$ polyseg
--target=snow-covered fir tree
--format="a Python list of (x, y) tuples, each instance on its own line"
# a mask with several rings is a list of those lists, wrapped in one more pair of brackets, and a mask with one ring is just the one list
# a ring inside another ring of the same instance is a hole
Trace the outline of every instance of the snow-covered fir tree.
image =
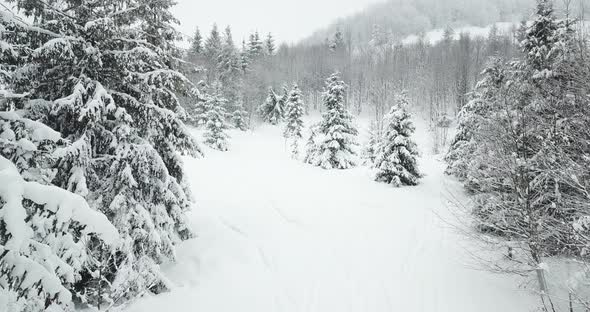
[(265, 101), (262, 105), (258, 107), (257, 111), (259, 115), (263, 120), (263, 121), (271, 123), (272, 125), (276, 125), (282, 121), (284, 113), (282, 102), (280, 97), (274, 92), (273, 88), (269, 88), (268, 95)]
[(249, 36), (248, 49), (248, 55), (250, 59), (251, 60), (255, 60), (264, 54), (264, 44), (262, 41), (258, 32), (255, 32)]
[(250, 60), (249, 51), (246, 45), (246, 41), (242, 39), (242, 45), (241, 50), (239, 55), (239, 59), (240, 67), (242, 71), (242, 73), (246, 73), (250, 64)]
[(191, 44), (189, 51), (191, 53), (195, 55), (200, 55), (203, 51), (203, 45), (202, 40), (203, 40), (202, 36), (198, 27), (197, 27), (195, 31), (195, 33), (192, 39)]
[(242, 104), (242, 101), (238, 101), (234, 108), (234, 110), (232, 114), (231, 115), (231, 120), (232, 124), (235, 128), (240, 130), (243, 131), (247, 131), (249, 127), (248, 126), (247, 117), (248, 119), (248, 113), (244, 108)]
[[(69, 148), (70, 143), (62, 138), (59, 132), (36, 120), (52, 103), (41, 100), (31, 100), (19, 111), (0, 111), (0, 186), (0, 274), (2, 282), (0, 289), (0, 305), (8, 311), (41, 311), (47, 309), (68, 311), (73, 309), (75, 294), (75, 283), (81, 279), (81, 275), (91, 269), (86, 241), (93, 240), (114, 249), (119, 237), (116, 229), (103, 214), (90, 208), (82, 196), (50, 184), (56, 174), (54, 167), (65, 149)], [(0, 102), (0, 107), (5, 107), (9, 102), (22, 100), (24, 95), (4, 90), (3, 98)], [(6, 71), (5, 82), (9, 82), (12, 73)], [(78, 193), (86, 193), (81, 187)]]
[[(2, 29), (10, 29), (1, 39), (9, 45), (25, 45), (20, 54), (27, 62), (11, 62), (19, 78), (8, 82), (7, 88), (17, 93), (27, 93), (24, 97), (12, 100), (1, 109), (43, 123), (69, 143), (53, 151), (50, 158), (55, 159), (47, 163), (39, 157), (46, 157), (45, 148), (52, 145), (42, 144), (36, 149), (44, 152), (30, 155), (55, 173), (40, 179), (23, 175), (27, 181), (42, 180), (44, 184), (61, 188), (83, 197), (92, 209), (105, 214), (120, 233), (121, 242), (115, 246), (96, 240), (84, 240), (87, 257), (80, 258), (79, 271), (67, 280), (76, 302), (94, 305), (121, 303), (143, 291), (159, 292), (166, 288), (157, 264), (175, 259), (174, 244), (193, 235), (186, 224), (184, 213), (192, 204), (179, 154), (200, 155), (199, 149), (178, 116), (184, 114), (176, 95), (186, 93), (192, 87), (186, 78), (175, 70), (178, 52), (173, 43), (180, 37), (172, 24), (175, 20), (169, 11), (173, 1), (152, 2), (147, 0), (117, 1), (107, 4), (90, 4), (72, 0), (55, 3), (53, 9), (40, 10), (38, 1), (31, 0), (17, 0), (18, 7), (32, 15), (33, 26), (17, 18), (1, 18)], [(57, 234), (50, 227), (40, 240)], [(11, 137), (9, 128), (3, 126), (1, 136)], [(78, 235), (78, 230), (71, 230), (70, 235)], [(66, 8), (69, 14), (60, 14)]]
[(274, 39), (271, 33), (268, 33), (268, 34), (264, 43), (265, 47), (265, 51), (268, 56), (273, 56), (275, 53), (276, 48), (275, 46)]
[(301, 92), (297, 84), (295, 84), (289, 95), (287, 102), (285, 115), (286, 123), (284, 134), (285, 138), (291, 141), (291, 149), (293, 157), (297, 158), (299, 154), (299, 142), (302, 138), (302, 132), (304, 125), (302, 118), (304, 114), (304, 112)]
[(210, 147), (222, 151), (227, 151), (229, 147), (228, 141), (229, 137), (226, 132), (228, 128), (227, 124), (225, 120), (226, 114), (224, 107), (226, 100), (219, 95), (215, 94), (207, 96), (206, 101), (205, 125), (206, 131), (204, 134), (204, 142)]
[(218, 28), (217, 24), (213, 24), (212, 28), (209, 35), (204, 44), (204, 52), (207, 57), (213, 60), (217, 59), (221, 51), (222, 47), (222, 39), (220, 34)]
[(189, 98), (190, 104), (186, 105), (186, 113), (187, 119), (186, 117), (187, 122), (194, 126), (199, 126), (203, 125), (205, 121), (206, 105), (206, 98), (205, 94), (199, 92), (194, 94)]
[(477, 163), (478, 157), (473, 157), (474, 153), (477, 148), (476, 132), (484, 129), (489, 117), (494, 113), (494, 105), (499, 99), (499, 91), (505, 82), (506, 74), (506, 70), (502, 60), (497, 58), (492, 58), (483, 72), (481, 78), (472, 94), (472, 99), (465, 105), (462, 108), (458, 115), (458, 124), (456, 134), (452, 141), (448, 152), (445, 158), (448, 166), (445, 172), (455, 176), (466, 183), (466, 188), (471, 189), (477, 187), (477, 180), (473, 180), (468, 177), (468, 171), (479, 167)]
[(327, 169), (347, 169), (356, 166), (358, 161), (357, 150), (358, 144), (356, 140), (358, 132), (353, 123), (353, 118), (349, 111), (344, 107), (344, 98), (346, 87), (344, 83), (340, 78), (338, 73), (333, 73), (326, 81), (326, 87), (323, 95), (323, 99), (326, 111), (323, 115), (323, 119), (317, 126), (317, 133), (311, 146), (308, 141), (308, 149), (305, 159), (307, 163)]
[(384, 116), (383, 125), (383, 135), (377, 149), (374, 162), (374, 166), (377, 170), (375, 178), (376, 181), (388, 183), (398, 187), (404, 185), (417, 185), (421, 175), (417, 167), (417, 158), (419, 155), (416, 144), (411, 137), (415, 131), (408, 108), (408, 100), (406, 94), (403, 92), (397, 96), (395, 105), (393, 106), (388, 114)]
[(283, 115), (282, 117), (284, 118), (286, 117), (287, 109), (286, 109), (290, 95), (290, 92), (288, 87), (285, 83), (282, 88), (282, 93), (281, 95), (277, 95), (278, 104)]
[(214, 83), (219, 77), (218, 76), (219, 57), (222, 52), (222, 48), (223, 44), (220, 32), (219, 32), (217, 24), (213, 24), (212, 28), (209, 35), (205, 41), (203, 47), (203, 54), (205, 58), (206, 78), (207, 83), (210, 84)]
[(222, 47), (217, 60), (218, 62), (217, 68), (218, 74), (218, 78), (223, 95), (229, 104), (233, 104), (238, 100), (239, 94), (240, 75), (242, 71), (239, 55), (234, 43), (230, 27), (228, 25), (224, 32)]
[(528, 65), (535, 70), (540, 72), (544, 70), (550, 70), (551, 63), (553, 60), (551, 53), (555, 45), (558, 41), (557, 31), (560, 26), (560, 22), (556, 19), (553, 6), (553, 1), (549, 0), (538, 0), (536, 13), (533, 21), (523, 29), (523, 33), (524, 37), (521, 43), (522, 50), (527, 51), (525, 58)]

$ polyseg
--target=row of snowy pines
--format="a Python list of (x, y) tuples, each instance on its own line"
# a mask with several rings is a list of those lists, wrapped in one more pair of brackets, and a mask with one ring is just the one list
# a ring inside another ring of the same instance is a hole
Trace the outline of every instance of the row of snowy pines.
[[(380, 124), (384, 126), (383, 130), (372, 127), (369, 141), (363, 153), (364, 164), (376, 170), (375, 180), (396, 186), (409, 185), (417, 185), (419, 180), (422, 176), (417, 167), (417, 158), (419, 154), (416, 143), (412, 139), (415, 128), (411, 120), (411, 115), (408, 111), (409, 105), (407, 94), (403, 92), (396, 97), (396, 102)], [(310, 127), (311, 133), (306, 145), (306, 150), (304, 162), (327, 169), (348, 169), (357, 166), (360, 158), (357, 154), (357, 140), (358, 132), (354, 125), (352, 114), (344, 107), (344, 99), (346, 86), (336, 72), (327, 79), (323, 100), (326, 109), (321, 122)], [(293, 158), (299, 158), (299, 142), (302, 138), (304, 107), (301, 97), (301, 92), (296, 84), (293, 89), (283, 97), (278, 97), (271, 88), (264, 104), (259, 107), (258, 112), (263, 120), (275, 125), (285, 120), (286, 124), (284, 132), (285, 138), (291, 141), (291, 149)]]
[[(259, 86), (267, 84), (266, 79), (262, 82), (260, 75), (263, 71), (270, 69), (270, 61), (277, 50), (270, 32), (263, 42), (258, 32), (252, 33), (247, 42), (243, 40), (241, 49), (235, 45), (230, 25), (221, 33), (215, 23), (207, 38), (203, 38), (198, 27), (191, 41), (191, 45), (184, 57), (188, 64), (185, 69), (190, 80), (201, 85), (200, 91), (208, 94), (212, 94), (224, 99), (223, 109), (227, 112), (226, 120), (237, 128), (243, 130), (248, 127), (245, 117), (250, 117), (243, 105), (249, 105), (252, 99), (263, 98), (264, 89)], [(203, 118), (206, 112), (204, 105), (206, 101), (205, 96), (202, 101), (183, 100), (184, 105), (187, 110), (186, 121), (191, 124), (199, 126), (207, 124)], [(211, 144), (213, 148), (225, 150), (221, 144)]]
[[(228, 100), (223, 96), (219, 85), (210, 88), (202, 84), (204, 91), (197, 96), (192, 114), (187, 117), (198, 126), (203, 126), (206, 130), (204, 134), (204, 143), (211, 148), (222, 151), (229, 151), (229, 136), (226, 131), (231, 127), (243, 131), (247, 131), (249, 127), (246, 118), (248, 114), (243, 107), (240, 100), (231, 105)], [(232, 109), (234, 113), (228, 113), (228, 109)]]
[(215, 23), (206, 39), (202, 37), (198, 28), (197, 28), (185, 58), (189, 64), (187, 70), (190, 79), (198, 83), (201, 94), (195, 98), (191, 98), (185, 105), (187, 112), (185, 119), (188, 123), (205, 129), (204, 138), (204, 143), (210, 147), (222, 151), (227, 151), (230, 147), (227, 131), (230, 126), (245, 132), (249, 127), (249, 115), (243, 104), (248, 95), (244, 90), (245, 86), (246, 75), (252, 72), (260, 59), (271, 56), (275, 53), (274, 40), (270, 33), (263, 44), (258, 33), (251, 34), (248, 45), (244, 44), (241, 51), (235, 46), (230, 26), (227, 26), (222, 34)]
[[(98, 2), (66, 0), (49, 4), (36, 0), (9, 0), (28, 18), (24, 20), (7, 10), (0, 11), (0, 234), (0, 310), (13, 312), (72, 311), (76, 308), (103, 309), (121, 305), (145, 293), (160, 293), (170, 286), (160, 271), (159, 264), (175, 260), (175, 245), (194, 236), (187, 224), (185, 214), (193, 204), (180, 155), (201, 156), (200, 148), (181, 120), (185, 115), (176, 95), (202, 97), (215, 108), (221, 100), (200, 93), (193, 84), (178, 71), (180, 51), (173, 44), (181, 37), (172, 24), (176, 21), (170, 12), (173, 1), (134, 0)], [(216, 128), (220, 112), (211, 108), (207, 116)], [(211, 144), (220, 145), (217, 132), (211, 127)]]
[[(488, 263), (496, 270), (524, 275), (536, 270), (545, 311), (551, 311), (554, 302), (558, 309), (588, 311), (588, 284), (590, 252), (590, 146), (590, 61), (586, 58), (590, 51), (587, 41), (579, 40), (574, 20), (557, 18), (550, 0), (538, 0), (536, 11), (531, 22), (524, 24), (519, 31), (521, 54), (517, 60), (491, 59), (469, 101), (460, 111), (457, 132), (446, 158), (449, 173), (461, 180), (473, 199), (477, 228), (484, 233), (499, 237), (490, 248), (506, 250), (506, 258)], [(553, 274), (551, 279), (545, 276), (548, 261), (555, 261), (562, 257), (572, 259), (577, 265), (567, 270), (570, 276)]]
[(214, 70), (219, 72), (220, 76), (228, 75), (232, 75), (233, 67), (236, 67), (242, 70), (247, 68), (251, 65), (250, 63), (263, 56), (271, 56), (275, 54), (276, 48), (272, 34), (269, 32), (263, 41), (258, 31), (251, 33), (248, 37), (248, 43), (244, 39), (240, 52), (236, 47), (233, 38), (231, 28), (228, 24), (221, 35), (216, 23), (214, 23), (206, 40), (202, 35), (198, 26), (191, 40), (191, 45), (188, 52), (191, 57), (197, 57), (202, 56), (210, 62), (214, 63)]

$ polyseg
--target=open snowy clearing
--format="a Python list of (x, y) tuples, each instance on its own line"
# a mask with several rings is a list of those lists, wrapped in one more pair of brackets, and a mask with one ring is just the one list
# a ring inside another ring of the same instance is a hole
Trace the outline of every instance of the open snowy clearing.
[[(198, 206), (189, 216), (198, 237), (182, 244), (178, 250), (178, 262), (163, 269), (175, 287), (171, 292), (141, 299), (128, 308), (127, 312), (172, 311), (243, 312), (306, 311), (328, 312), (333, 311), (443, 311), (462, 312), (485, 311), (533, 311), (538, 299), (528, 291), (519, 287), (519, 280), (474, 269), (474, 262), (466, 249), (471, 243), (443, 220), (452, 219), (446, 199), (449, 191), (460, 190), (457, 184), (443, 174), (444, 164), (426, 152), (421, 160), (421, 169), (426, 175), (419, 186), (396, 189), (373, 181), (369, 170), (363, 167), (344, 171), (327, 171), (290, 159), (281, 134), (282, 128), (266, 125), (247, 133), (232, 132), (230, 151), (225, 153), (208, 150), (205, 159), (185, 159)], [(419, 127), (416, 139), (423, 152), (428, 149), (428, 135), (424, 127)]]

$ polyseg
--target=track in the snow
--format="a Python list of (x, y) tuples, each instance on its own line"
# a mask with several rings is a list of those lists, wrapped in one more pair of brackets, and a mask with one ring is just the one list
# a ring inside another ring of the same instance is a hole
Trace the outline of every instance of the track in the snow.
[[(342, 171), (326, 171), (291, 160), (285, 149), (280, 128), (264, 126), (251, 133), (232, 132), (231, 151), (226, 153), (209, 151), (204, 159), (186, 159), (186, 166), (198, 204), (190, 217), (198, 237), (180, 246), (177, 263), (166, 266), (165, 271), (170, 280), (178, 286), (169, 293), (140, 300), (129, 308), (130, 312), (170, 311), (239, 312), (314, 312), (447, 311), (452, 312), (531, 311), (537, 302), (526, 291), (518, 289), (518, 283), (509, 277), (470, 269), (468, 265), (471, 259), (462, 247), (465, 240), (437, 217), (446, 213), (444, 194), (448, 187), (441, 164), (426, 153), (420, 164), (426, 176), (418, 187), (396, 189), (372, 181), (369, 171), (364, 168)], [(419, 131), (418, 142), (424, 146), (427, 141), (426, 131)]]

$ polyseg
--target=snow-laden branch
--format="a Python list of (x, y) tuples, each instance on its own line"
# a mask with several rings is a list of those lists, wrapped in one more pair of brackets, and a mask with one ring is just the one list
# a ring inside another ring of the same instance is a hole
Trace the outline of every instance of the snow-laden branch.
[(85, 232), (97, 234), (105, 243), (112, 245), (116, 243), (118, 238), (118, 232), (103, 214), (90, 208), (82, 197), (55, 186), (26, 181), (22, 178), (14, 164), (0, 155), (0, 182), (0, 196), (6, 203), (0, 211), (0, 218), (4, 218), (11, 236), (5, 248), (19, 250), (27, 244), (32, 235), (32, 231), (29, 225), (25, 224), (26, 212), (22, 206), (22, 200), (27, 199), (44, 206), (46, 210), (56, 214), (56, 222), (58, 227), (71, 220), (78, 222), (85, 227)]

